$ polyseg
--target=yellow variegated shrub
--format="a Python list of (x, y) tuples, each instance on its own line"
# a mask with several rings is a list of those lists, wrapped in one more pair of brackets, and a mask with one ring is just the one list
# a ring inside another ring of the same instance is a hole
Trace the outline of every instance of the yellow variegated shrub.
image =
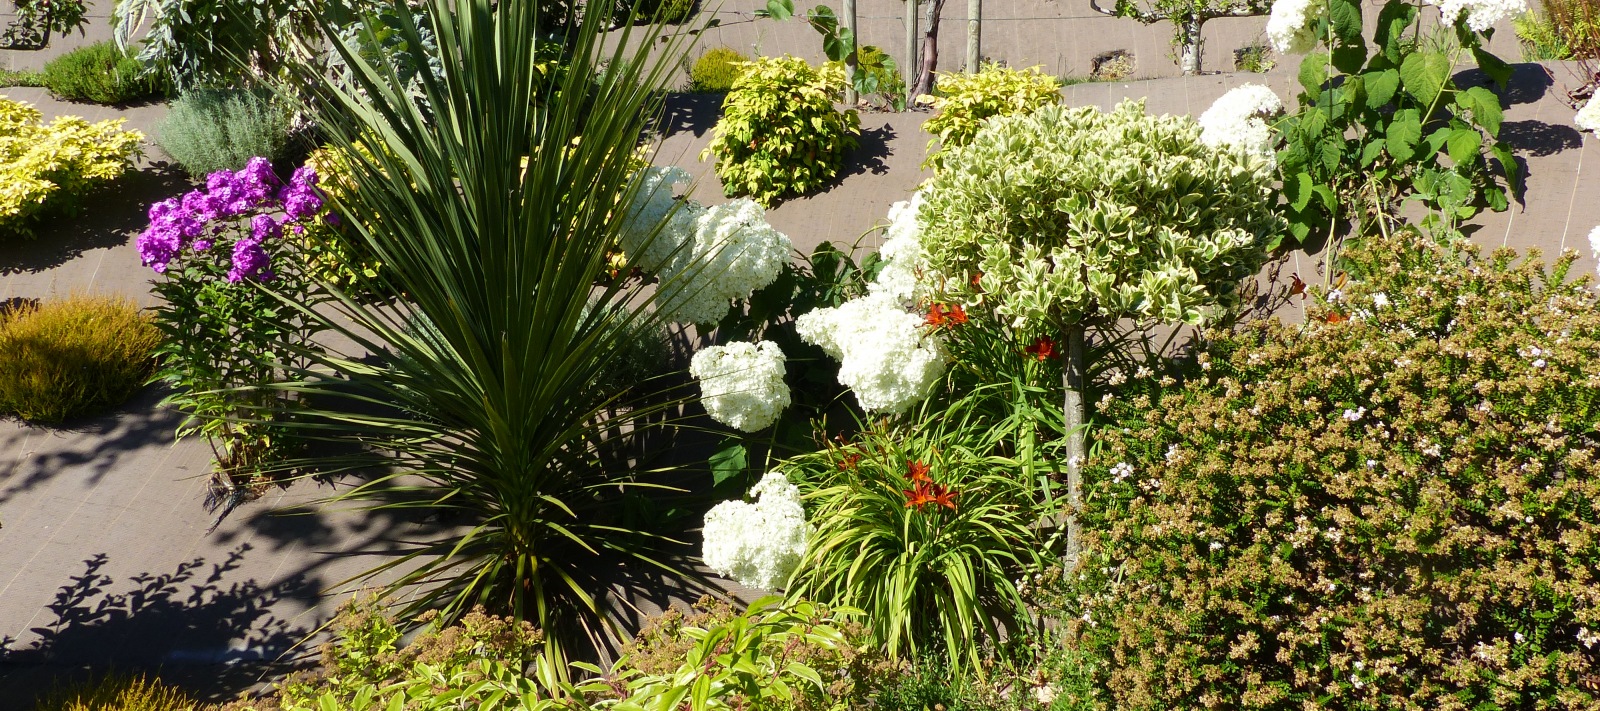
[(62, 116), (45, 125), (39, 111), (28, 105), (0, 97), (0, 232), (28, 232), (29, 221), (48, 208), (69, 208), (71, 199), (98, 184), (120, 176), (139, 153), (144, 136), (139, 131), (123, 131), (121, 119), (91, 123), (80, 117)]

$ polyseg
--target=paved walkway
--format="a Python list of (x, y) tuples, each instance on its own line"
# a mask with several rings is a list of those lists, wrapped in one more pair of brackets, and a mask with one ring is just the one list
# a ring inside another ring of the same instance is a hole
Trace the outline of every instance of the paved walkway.
[[(160, 666), (168, 677), (207, 681), (200, 688), (240, 689), (257, 674), (244, 662), (277, 656), (322, 623), (341, 599), (323, 593), (372, 562), (341, 554), (416, 531), (412, 524), (338, 511), (284, 517), (275, 511), (329, 493), (304, 483), (239, 510), (213, 535), (200, 501), (212, 453), (199, 439), (172, 443), (175, 416), (154, 406), (160, 395), (152, 389), (113, 414), (58, 431), (0, 421), (0, 640), (0, 711), (48, 676), (87, 665)], [(1582, 269), (1594, 268), (1584, 237), (1600, 220), (1595, 140), (1570, 128), (1572, 110), (1558, 101), (1567, 69), (1520, 66), (1514, 104), (1507, 112), (1506, 136), (1523, 150), (1529, 173), (1527, 203), (1480, 219), (1473, 238), (1487, 245), (1583, 249)], [(153, 150), (135, 175), (90, 203), (86, 215), (42, 228), (37, 240), (0, 242), (0, 299), (49, 297), (86, 290), (126, 295), (149, 304), (148, 271), (139, 264), (130, 239), (143, 225), (144, 206), (185, 186)], [(849, 243), (885, 219), (890, 203), (906, 198), (928, 174), (920, 168), (928, 138), (920, 129), (925, 113), (863, 115), (864, 142), (843, 179), (826, 193), (786, 202), (768, 215), (804, 252), (824, 240)], [(1289, 99), (1294, 78), (1284, 69), (1262, 77), (1225, 75), (1068, 87), (1067, 103), (1108, 107), (1124, 97), (1148, 97), (1151, 111), (1199, 113), (1219, 94), (1244, 80), (1263, 80)], [(669, 112), (673, 132), (662, 142), (656, 162), (680, 164), (700, 178), (694, 195), (707, 203), (722, 199), (715, 175), (696, 157), (709, 140), (718, 105), (708, 97), (676, 97)], [(123, 111), (54, 102), (37, 89), (0, 89), (0, 93), (35, 102), (48, 115), (127, 116), (130, 126), (147, 130), (163, 111), (158, 105)], [(1290, 269), (1310, 275), (1314, 260), (1293, 254)]]

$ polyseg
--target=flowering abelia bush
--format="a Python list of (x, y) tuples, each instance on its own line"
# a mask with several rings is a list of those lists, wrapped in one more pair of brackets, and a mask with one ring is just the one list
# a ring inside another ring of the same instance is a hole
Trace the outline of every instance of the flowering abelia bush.
[(129, 168), (140, 150), (144, 137), (139, 131), (122, 131), (123, 119), (91, 123), (77, 116), (58, 117), (48, 124), (42, 123), (42, 114), (31, 106), (0, 97), (0, 232), (28, 233), (30, 222), (50, 209), (72, 209), (72, 201), (97, 185), (116, 178)]
[(254, 284), (271, 282), (273, 290), (304, 306), (314, 304), (314, 282), (289, 236), (326, 218), (316, 173), (311, 168), (298, 168), (287, 185), (278, 179), (267, 159), (256, 157), (239, 171), (219, 171), (207, 177), (206, 187), (151, 205), (149, 225), (135, 242), (142, 262), (163, 277), (153, 287), (162, 300), (155, 309), (157, 325), (165, 334), (157, 376), (175, 389), (167, 401), (189, 416), (178, 434), (199, 432), (212, 441), (222, 471), (243, 474), (271, 459), (287, 439), (267, 425), (293, 404), (274, 392), (238, 390), (273, 383), (284, 369), (297, 367), (284, 345), (308, 343), (318, 328), (294, 307)]
[(1277, 138), (1268, 121), (1285, 110), (1282, 101), (1269, 87), (1258, 84), (1245, 84), (1231, 90), (1217, 99), (1210, 108), (1197, 118), (1202, 130), (1200, 140), (1207, 145), (1214, 147), (1233, 147), (1271, 161), (1275, 152)]
[(713, 571), (748, 586), (771, 590), (783, 585), (804, 553), (810, 531), (800, 499), (799, 489), (781, 472), (774, 471), (767, 474), (750, 492), (753, 503), (740, 500), (725, 501), (712, 508), (704, 518), (702, 559)]
[(1146, 711), (1176, 709), (1600, 709), (1600, 317), (1588, 277), (1567, 280), (1576, 255), (1568, 252), (1550, 266), (1501, 251), (1488, 258), (1419, 245), (1412, 234), (1374, 238), (1349, 256), (1357, 280), (1335, 293), (1302, 324), (1263, 322), (1215, 339), (1194, 380), (1174, 391), (1131, 398), (1108, 409), (1120, 426), (1106, 428), (1088, 500), (1091, 551), (1066, 617), (1082, 648), (1094, 651), (1111, 708)]
[(785, 381), (785, 355), (774, 342), (763, 341), (758, 343), (737, 342), (705, 348), (695, 353), (690, 364), (690, 374), (700, 381), (703, 405), (712, 419), (741, 431), (754, 432), (772, 425), (790, 403), (790, 391)]

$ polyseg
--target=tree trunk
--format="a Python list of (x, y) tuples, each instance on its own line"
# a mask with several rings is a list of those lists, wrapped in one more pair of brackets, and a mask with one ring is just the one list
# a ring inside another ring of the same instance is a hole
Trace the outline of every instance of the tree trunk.
[(1198, 14), (1192, 14), (1178, 20), (1184, 40), (1180, 49), (1180, 69), (1184, 76), (1197, 74), (1201, 71), (1202, 61), (1201, 57), (1202, 45), (1202, 35), (1201, 31), (1204, 21)]
[(854, 107), (860, 100), (855, 88), (855, 76), (857, 71), (858, 61), (857, 48), (859, 44), (856, 29), (856, 0), (842, 0), (842, 20), (845, 28), (851, 36), (851, 45), (845, 59), (845, 79), (844, 102), (847, 106)]
[(1082, 468), (1087, 455), (1086, 436), (1086, 412), (1084, 402), (1084, 387), (1086, 379), (1085, 330), (1081, 324), (1074, 324), (1066, 328), (1066, 351), (1063, 372), (1063, 382), (1065, 391), (1064, 416), (1067, 433), (1067, 499), (1068, 503), (1066, 548), (1063, 561), (1065, 571), (1072, 572), (1079, 564), (1082, 553), (1082, 526), (1080, 518), (1082, 502)]
[(966, 54), (965, 71), (969, 73), (975, 73), (980, 70), (981, 56), (981, 26), (982, 0), (968, 0), (968, 12), (969, 16), (966, 46)]
[(914, 104), (917, 94), (915, 90), (916, 83), (912, 74), (918, 66), (918, 47), (917, 16), (918, 0), (905, 0), (905, 48), (906, 54), (901, 69), (902, 78), (904, 79), (908, 105)]
[(931, 0), (927, 3), (926, 28), (923, 32), (921, 65), (917, 78), (913, 95), (918, 96), (933, 93), (934, 73), (937, 69), (939, 20), (944, 0)]

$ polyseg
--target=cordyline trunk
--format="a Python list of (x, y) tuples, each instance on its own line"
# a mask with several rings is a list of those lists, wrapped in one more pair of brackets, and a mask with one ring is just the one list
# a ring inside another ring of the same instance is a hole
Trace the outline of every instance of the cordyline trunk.
[(922, 41), (922, 59), (912, 96), (919, 96), (932, 93), (934, 74), (937, 68), (938, 56), (938, 45), (939, 19), (945, 0), (931, 0), (927, 5), (925, 21), (925, 29)]
[(1080, 518), (1082, 499), (1082, 468), (1087, 455), (1085, 432), (1086, 416), (1084, 401), (1084, 385), (1086, 380), (1085, 327), (1080, 323), (1067, 326), (1065, 330), (1066, 350), (1063, 371), (1063, 381), (1065, 393), (1064, 416), (1067, 433), (1067, 497), (1068, 501), (1066, 549), (1063, 560), (1065, 570), (1070, 573), (1079, 565), (1082, 549), (1081, 537), (1082, 527)]

